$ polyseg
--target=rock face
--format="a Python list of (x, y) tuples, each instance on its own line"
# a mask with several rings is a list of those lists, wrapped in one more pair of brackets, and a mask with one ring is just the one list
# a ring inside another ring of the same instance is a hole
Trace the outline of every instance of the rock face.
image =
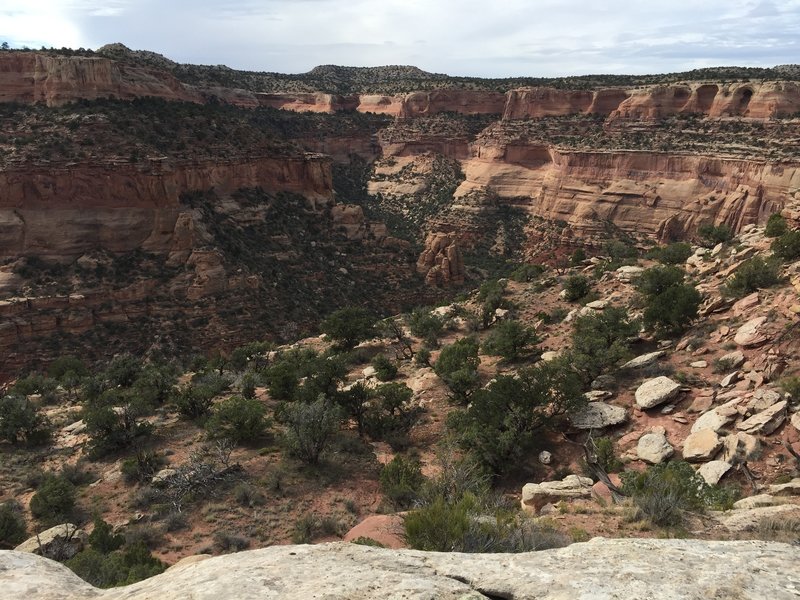
[(674, 398), (678, 393), (681, 385), (665, 376), (661, 376), (645, 382), (638, 387), (635, 393), (636, 404), (643, 409), (650, 409), (666, 402)]
[(426, 283), (433, 285), (459, 285), (463, 283), (465, 276), (464, 265), (461, 251), (454, 235), (443, 233), (435, 233), (428, 236), (425, 243), (425, 247), (417, 262), (417, 272), (425, 276)]
[[(784, 600), (795, 598), (800, 581), (796, 566), (800, 558), (800, 548), (785, 544), (756, 541), (716, 542), (693, 540), (595, 539), (560, 549), (521, 554), (460, 554), (386, 550), (344, 543), (300, 546), (277, 546), (177, 565), (161, 575), (123, 588), (97, 590), (57, 563), (32, 555), (14, 552), (0, 552), (0, 586), (5, 598), (33, 600), (123, 600), (176, 600), (186, 598), (239, 600), (254, 598), (353, 600), (403, 599), (472, 600), (506, 598), (549, 600), (583, 600), (618, 597), (633, 600), (674, 600), (680, 598), (766, 598)], [(724, 563), (726, 576), (720, 577), (719, 565)]]

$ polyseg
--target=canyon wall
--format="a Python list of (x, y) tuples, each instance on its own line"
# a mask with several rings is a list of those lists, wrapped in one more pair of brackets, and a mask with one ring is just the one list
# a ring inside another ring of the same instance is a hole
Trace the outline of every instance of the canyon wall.
[(632, 151), (602, 152), (565, 151), (542, 145), (515, 145), (492, 147), (476, 145), (473, 149), (473, 157), (463, 163), (465, 180), (456, 192), (456, 198), (463, 198), (476, 191), (492, 191), (498, 198), (512, 199), (534, 216), (554, 221), (566, 221), (578, 234), (589, 235), (603, 232), (607, 223), (629, 232), (653, 236), (662, 240), (677, 239), (694, 232), (702, 222), (726, 223), (737, 232), (745, 224), (761, 222), (785, 205), (790, 195), (800, 191), (800, 164), (786, 164), (755, 160), (738, 160), (684, 154), (680, 155)]
[(187, 191), (215, 189), (223, 193), (239, 189), (260, 187), (269, 192), (289, 191), (303, 194), (316, 208), (332, 200), (331, 161), (324, 155), (308, 154), (303, 156), (253, 158), (239, 161), (222, 159), (211, 162), (183, 164), (166, 161), (151, 161), (145, 166), (122, 164), (81, 164), (70, 166), (31, 167), (0, 171), (0, 257), (8, 259), (30, 254), (68, 262), (91, 250), (126, 252), (140, 248), (150, 252), (166, 253), (191, 244), (188, 222), (178, 216), (188, 210), (179, 201), (180, 195)]

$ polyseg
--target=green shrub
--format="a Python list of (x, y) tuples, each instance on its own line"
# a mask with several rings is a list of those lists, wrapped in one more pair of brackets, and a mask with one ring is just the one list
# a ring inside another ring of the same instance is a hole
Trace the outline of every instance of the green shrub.
[(789, 394), (794, 401), (800, 400), (800, 376), (791, 376), (782, 378), (779, 383), (780, 386), (785, 393)]
[(414, 360), (415, 364), (422, 367), (430, 367), (431, 352), (426, 348), (421, 348), (415, 353)]
[(75, 506), (76, 492), (74, 485), (63, 477), (52, 475), (47, 475), (30, 501), (30, 510), (32, 515), (37, 518), (50, 521), (55, 520), (62, 520), (68, 517)]
[(125, 537), (119, 534), (114, 534), (111, 526), (99, 517), (94, 518), (94, 527), (92, 532), (88, 537), (88, 541), (93, 549), (103, 554), (107, 554), (118, 549), (125, 543)]
[(124, 480), (128, 483), (144, 483), (149, 482), (152, 478), (164, 464), (164, 458), (154, 451), (141, 450), (136, 453), (136, 456), (123, 460), (121, 466), (121, 472)]
[(295, 402), (285, 407), (285, 419), (287, 427), (286, 438), (290, 451), (301, 460), (310, 464), (316, 464), (338, 430), (341, 416), (338, 407), (322, 397), (311, 403)]
[(110, 387), (121, 387), (126, 388), (132, 386), (137, 377), (142, 370), (144, 366), (141, 359), (128, 354), (124, 354), (116, 357), (110, 362), (103, 374), (104, 379), (109, 383)]
[(724, 287), (725, 293), (735, 297), (741, 297), (761, 289), (770, 287), (780, 282), (779, 271), (780, 266), (777, 260), (767, 259), (757, 256), (743, 262), (736, 271), (733, 277), (729, 278)]
[(583, 376), (587, 382), (593, 380), (602, 373), (609, 370), (620, 362), (630, 357), (628, 340), (639, 332), (639, 322), (629, 320), (627, 310), (617, 307), (608, 307), (600, 313), (578, 317), (575, 321), (572, 337), (572, 348), (566, 355), (568, 360)]
[(321, 330), (332, 338), (341, 348), (348, 349), (355, 347), (358, 343), (371, 337), (375, 334), (375, 326), (376, 320), (367, 310), (357, 307), (346, 307), (333, 312), (321, 323)]
[(380, 482), (382, 491), (392, 502), (397, 509), (402, 510), (411, 507), (420, 494), (422, 486), (425, 480), (421, 470), (419, 459), (398, 455), (383, 467), (380, 476)]
[(397, 375), (398, 369), (394, 361), (393, 361), (383, 354), (379, 354), (372, 359), (371, 364), (375, 370), (377, 378), (381, 381), (388, 381), (392, 379)]
[(150, 407), (162, 405), (172, 396), (173, 388), (177, 378), (175, 373), (169, 366), (146, 365), (139, 372), (131, 387), (133, 393), (141, 403)]
[(363, 436), (365, 432), (366, 419), (370, 406), (370, 391), (363, 382), (357, 382), (347, 390), (339, 392), (336, 396), (336, 401), (342, 408), (347, 415), (355, 420), (359, 436)]
[(599, 466), (608, 473), (614, 473), (620, 471), (623, 467), (623, 463), (617, 457), (614, 450), (613, 440), (609, 437), (601, 437), (593, 440), (593, 452)]
[(500, 356), (507, 361), (513, 361), (529, 351), (531, 346), (537, 344), (539, 340), (534, 329), (524, 326), (516, 320), (504, 320), (493, 327), (483, 344), (483, 351), (488, 354)]
[(223, 438), (228, 439), (238, 444), (254, 441), (264, 435), (268, 424), (265, 415), (266, 411), (264, 406), (258, 399), (249, 399), (239, 396), (233, 396), (223, 401), (216, 406), (210, 418), (206, 424), (206, 428), (212, 438)]
[(442, 498), (438, 498), (430, 504), (410, 512), (404, 518), (406, 540), (410, 547), (420, 550), (444, 552), (510, 553), (534, 551), (569, 545), (569, 539), (553, 527), (545, 523), (539, 523), (523, 515), (507, 509), (487, 509), (474, 495), (468, 494), (454, 503), (448, 503)]
[(541, 437), (541, 430), (554, 424), (562, 416), (578, 409), (584, 405), (586, 400), (582, 393), (582, 383), (577, 374), (558, 360), (520, 370), (516, 376), (498, 376), (487, 388), (476, 391), (470, 399), (470, 405), (466, 410), (451, 413), (448, 419), (448, 426), (453, 430), (460, 446), (471, 454), (482, 465), (496, 474), (505, 473), (521, 463)]
[(265, 378), (270, 395), (274, 400), (288, 400), (292, 398), (299, 384), (300, 376), (297, 366), (288, 360), (280, 360), (268, 368), (265, 372)]
[(646, 327), (667, 333), (677, 333), (686, 329), (697, 316), (702, 297), (694, 287), (683, 283), (685, 275), (682, 269), (674, 266), (652, 267), (643, 272), (637, 283), (637, 288), (644, 297), (644, 323)]
[(690, 244), (682, 242), (677, 242), (668, 245), (652, 249), (648, 253), (648, 257), (666, 265), (679, 265), (685, 263), (688, 258), (693, 254)]
[(650, 467), (644, 472), (626, 472), (622, 474), (622, 491), (633, 499), (641, 515), (657, 526), (676, 526), (682, 524), (684, 511), (692, 511), (701, 512), (707, 508), (728, 509), (732, 506), (734, 497), (730, 490), (709, 486), (690, 464), (684, 461), (672, 461)]
[(487, 281), (479, 287), (478, 300), (483, 302), (481, 309), (481, 321), (484, 328), (488, 327), (495, 317), (496, 309), (506, 307), (503, 297), (506, 286), (506, 281)]
[(24, 541), (27, 537), (25, 522), (21, 514), (20, 507), (11, 502), (6, 502), (0, 505), (0, 548), (12, 549), (16, 546)]
[(115, 407), (101, 399), (91, 402), (84, 407), (82, 415), (90, 438), (89, 448), (91, 457), (100, 457), (133, 446), (135, 441), (152, 433), (152, 426), (147, 423), (138, 421), (139, 411), (136, 406), (131, 404)]
[(37, 374), (31, 374), (15, 382), (10, 391), (12, 395), (23, 396), (29, 396), (35, 394), (40, 394), (43, 403), (48, 404), (52, 404), (57, 398), (57, 392), (58, 382), (54, 379)]
[(574, 267), (579, 266), (586, 260), (586, 254), (584, 248), (576, 248), (572, 254), (569, 261), (570, 265)]
[(30, 402), (23, 396), (10, 395), (0, 398), (0, 440), (6, 440), (12, 444), (25, 443), (31, 445), (43, 444), (51, 438), (51, 427), (48, 419)]
[(130, 545), (121, 550), (105, 554), (93, 548), (86, 549), (76, 555), (65, 563), (75, 574), (96, 587), (105, 588), (128, 585), (156, 575), (161, 573), (166, 569), (166, 565), (154, 557), (144, 544), (139, 543)]
[(773, 241), (771, 245), (771, 249), (776, 256), (785, 262), (793, 261), (800, 258), (800, 230), (792, 230), (785, 233)]
[(390, 442), (401, 439), (415, 425), (420, 413), (420, 407), (411, 405), (412, 391), (408, 386), (402, 383), (387, 383), (379, 386), (370, 392), (371, 403), (365, 422), (367, 431), (373, 438), (386, 440)]
[(210, 413), (213, 402), (214, 394), (212, 389), (206, 386), (189, 384), (182, 387), (178, 390), (174, 397), (176, 406), (181, 415), (190, 419), (199, 419), (206, 416)]
[(538, 264), (522, 264), (510, 273), (509, 277), (514, 281), (522, 283), (529, 282), (535, 280), (545, 272), (546, 268), (544, 265)]
[(591, 285), (589, 280), (586, 276), (580, 275), (572, 275), (567, 277), (563, 284), (564, 296), (565, 299), (570, 302), (576, 302), (587, 296), (591, 290)]
[(438, 339), (444, 328), (444, 319), (424, 308), (418, 308), (413, 311), (408, 318), (408, 322), (410, 330), (413, 335), (422, 339), (430, 347), (438, 347)]
[(89, 371), (85, 363), (76, 357), (69, 355), (59, 357), (52, 362), (48, 369), (48, 376), (61, 382), (72, 377), (82, 378), (89, 375)]
[(719, 226), (715, 226), (712, 224), (707, 223), (699, 226), (698, 229), (698, 234), (706, 246), (714, 246), (718, 244), (730, 241), (733, 237), (733, 233), (730, 227), (725, 224), (720, 224)]
[(473, 337), (467, 337), (459, 340), (450, 345), (443, 348), (434, 367), (434, 371), (451, 390), (453, 399), (464, 404), (480, 382), (477, 369), (480, 362), (478, 355), (479, 342)]
[(789, 231), (786, 220), (778, 213), (773, 213), (768, 218), (765, 229), (765, 236), (771, 238), (778, 238), (780, 237)]

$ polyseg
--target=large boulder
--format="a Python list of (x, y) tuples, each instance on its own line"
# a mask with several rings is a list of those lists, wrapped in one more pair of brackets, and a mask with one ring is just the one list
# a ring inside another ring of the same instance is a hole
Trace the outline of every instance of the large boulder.
[(369, 539), (379, 543), (385, 547), (394, 549), (407, 547), (404, 538), (403, 516), (398, 515), (373, 515), (367, 517), (347, 532), (343, 538), (346, 543), (361, 538)]
[(800, 547), (765, 541), (712, 541), (692, 539), (597, 539), (552, 550), (515, 554), (463, 554), (381, 549), (346, 543), (271, 547), (215, 557), (170, 568), (165, 573), (125, 587), (100, 590), (83, 581), (64, 566), (30, 554), (0, 551), (0, 591), (8, 600), (176, 600), (193, 599), (330, 600), (484, 600), (488, 597), (547, 600), (577, 600), (621, 598), (632, 600), (767, 598), (771, 600), (796, 600), (800, 581), (796, 568), (800, 561)]
[(666, 402), (676, 397), (680, 389), (680, 384), (665, 376), (660, 376), (642, 383), (637, 389), (635, 393), (636, 404), (643, 409), (650, 409)]
[(607, 427), (621, 424), (627, 421), (627, 412), (624, 408), (611, 405), (601, 402), (591, 402), (584, 408), (570, 417), (570, 422), (575, 428), (584, 430), (591, 429), (601, 429)]
[(800, 495), (800, 478), (795, 478), (786, 483), (770, 485), (769, 488), (769, 494), (776, 496), (795, 496)]
[(706, 461), (712, 459), (716, 454), (722, 445), (722, 441), (718, 435), (712, 429), (703, 429), (688, 436), (684, 442), (682, 453), (685, 460), (690, 461)]
[(738, 414), (736, 410), (739, 400), (734, 400), (726, 404), (713, 409), (705, 413), (698, 418), (692, 426), (691, 431), (693, 433), (706, 429), (712, 430), (718, 433), (729, 424), (734, 421)]
[(734, 509), (717, 516), (717, 518), (725, 528), (732, 532), (737, 533), (756, 530), (764, 518), (774, 518), (783, 519), (791, 516), (796, 517), (800, 517), (800, 507), (792, 504), (783, 504), (775, 506), (761, 506), (753, 508)]
[(698, 474), (710, 485), (716, 485), (725, 474), (730, 470), (732, 465), (727, 462), (719, 460), (713, 460), (701, 466), (698, 470)]
[(652, 432), (644, 435), (639, 439), (637, 447), (637, 454), (639, 459), (651, 464), (659, 464), (674, 454), (674, 448), (671, 446), (663, 432)]
[(769, 435), (773, 432), (783, 423), (786, 418), (787, 401), (783, 400), (756, 414), (737, 425), (737, 429), (746, 433), (753, 434)]
[(664, 355), (665, 351), (657, 351), (638, 356), (634, 358), (622, 365), (621, 369), (634, 369), (646, 367), (654, 363)]
[(723, 446), (720, 459), (727, 462), (736, 463), (743, 461), (748, 461), (756, 459), (761, 454), (761, 443), (755, 436), (741, 432), (729, 435), (723, 438)]
[(593, 483), (592, 479), (575, 475), (569, 475), (560, 481), (548, 481), (540, 483), (528, 483), (523, 486), (521, 504), (523, 509), (536, 513), (546, 504), (553, 503), (566, 499), (590, 497)]

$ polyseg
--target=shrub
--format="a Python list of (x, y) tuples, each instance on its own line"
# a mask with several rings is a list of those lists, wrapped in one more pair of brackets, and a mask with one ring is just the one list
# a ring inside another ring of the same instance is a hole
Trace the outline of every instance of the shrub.
[(375, 370), (377, 378), (381, 381), (388, 381), (392, 379), (397, 375), (398, 369), (394, 361), (390, 360), (387, 356), (381, 354), (374, 357), (371, 364)]
[(137, 377), (143, 368), (143, 364), (140, 358), (125, 354), (115, 357), (109, 364), (103, 374), (105, 380), (109, 383), (110, 387), (122, 387), (126, 388), (132, 386)]
[(792, 230), (785, 233), (773, 241), (771, 245), (771, 249), (776, 256), (785, 262), (789, 262), (800, 258), (800, 230)]
[(573, 367), (583, 374), (585, 380), (590, 381), (614, 366), (622, 360), (630, 357), (627, 340), (638, 333), (639, 323), (629, 320), (627, 311), (618, 307), (608, 307), (600, 313), (578, 317), (575, 322), (572, 337), (572, 349), (566, 354)]
[(400, 383), (388, 383), (379, 386), (370, 393), (371, 402), (370, 409), (365, 416), (365, 427), (370, 436), (376, 439), (384, 439), (390, 442), (400, 442), (416, 422), (420, 412), (419, 406), (410, 406), (412, 391), (407, 385)]
[(419, 366), (425, 367), (429, 367), (430, 365), (431, 352), (426, 348), (421, 348), (415, 353), (414, 360), (415, 364)]
[(649, 257), (665, 265), (676, 265), (683, 264), (693, 253), (690, 244), (682, 242), (678, 242), (652, 249), (648, 254)]
[(141, 369), (131, 387), (135, 395), (139, 401), (148, 406), (155, 406), (164, 404), (170, 397), (176, 380), (176, 376), (172, 369), (166, 366), (147, 365)]
[(703, 242), (708, 246), (714, 246), (718, 244), (730, 241), (733, 237), (733, 233), (730, 227), (725, 224), (720, 224), (718, 227), (708, 223), (698, 226), (698, 234)]
[(88, 404), (83, 411), (83, 417), (90, 440), (90, 455), (95, 458), (114, 452), (131, 447), (137, 439), (149, 435), (152, 431), (152, 426), (147, 423), (141, 423), (137, 420), (138, 410), (130, 404), (115, 408), (101, 400), (97, 400)]
[(538, 523), (524, 515), (505, 509), (490, 509), (481, 505), (481, 501), (470, 493), (453, 503), (448, 503), (441, 497), (428, 505), (409, 512), (404, 519), (407, 543), (414, 549), (429, 551), (452, 552), (504, 553), (533, 551), (569, 545), (569, 539), (553, 527), (545, 523)]
[(206, 428), (212, 438), (226, 438), (238, 444), (253, 441), (264, 435), (267, 425), (267, 421), (265, 417), (265, 407), (259, 400), (244, 398), (240, 396), (232, 396), (217, 405), (211, 417), (206, 424)]
[(80, 577), (96, 587), (106, 588), (131, 584), (161, 573), (166, 569), (166, 565), (154, 557), (144, 545), (140, 543), (129, 545), (121, 550), (105, 554), (93, 548), (85, 549), (69, 560), (64, 564)]
[(421, 470), (421, 464), (417, 458), (406, 458), (401, 455), (397, 455), (383, 467), (380, 476), (380, 482), (382, 491), (392, 502), (396, 508), (402, 510), (411, 507), (419, 495), (422, 485), (425, 480)]
[(138, 451), (135, 456), (124, 460), (121, 465), (121, 472), (124, 480), (129, 484), (135, 482), (144, 483), (149, 482), (158, 471), (164, 464), (164, 460), (162, 456), (153, 451)]
[(513, 281), (524, 283), (532, 281), (538, 278), (541, 274), (545, 272), (546, 268), (544, 265), (538, 264), (523, 264), (516, 268), (509, 276)]
[(778, 213), (773, 213), (768, 218), (765, 229), (765, 236), (771, 238), (778, 238), (788, 232), (788, 226), (785, 219)]
[(194, 385), (190, 384), (182, 387), (178, 390), (174, 397), (176, 406), (181, 415), (190, 419), (199, 419), (209, 414), (213, 405), (213, 399), (215, 395), (213, 389), (204, 385)]
[(478, 355), (479, 344), (475, 337), (467, 337), (459, 340), (450, 345), (443, 348), (434, 367), (436, 373), (451, 390), (453, 399), (464, 404), (479, 383), (479, 378), (477, 369), (480, 362)]
[(613, 441), (610, 437), (601, 437), (593, 440), (593, 452), (596, 458), (598, 464), (602, 469), (608, 473), (614, 473), (619, 471), (623, 468), (623, 464), (617, 457), (614, 450)]
[(479, 289), (478, 300), (483, 302), (481, 309), (481, 320), (484, 328), (488, 327), (495, 317), (496, 310), (505, 306), (503, 298), (507, 282), (501, 281), (487, 281)]
[(51, 437), (51, 428), (48, 419), (31, 403), (23, 396), (10, 395), (0, 398), (0, 439), (6, 440), (12, 444), (25, 443), (31, 445), (46, 443)]
[(691, 322), (697, 318), (699, 308), (702, 298), (699, 292), (693, 286), (682, 283), (686, 274), (679, 268), (672, 266), (654, 267), (643, 272), (637, 283), (637, 288), (645, 297), (644, 324), (649, 328), (669, 333), (677, 333), (686, 329)]
[(427, 309), (419, 308), (414, 310), (408, 318), (408, 322), (410, 330), (413, 335), (422, 339), (430, 347), (438, 347), (438, 339), (442, 332), (444, 327), (444, 319), (432, 313)]
[(73, 484), (63, 477), (48, 475), (44, 480), (30, 500), (30, 510), (33, 516), (40, 519), (51, 520), (64, 519), (70, 514), (74, 507), (76, 498), (76, 492)]
[(244, 398), (250, 399), (254, 399), (255, 397), (257, 379), (255, 375), (251, 373), (247, 373), (242, 377), (241, 386), (241, 393)]
[(287, 426), (286, 438), (290, 451), (301, 460), (310, 464), (316, 464), (338, 430), (340, 418), (339, 408), (324, 398), (319, 398), (315, 401), (307, 404), (300, 402), (291, 403), (285, 409), (285, 418)]
[(27, 535), (25, 522), (22, 517), (20, 507), (11, 502), (6, 502), (0, 505), (0, 548), (5, 548), (12, 549), (26, 539)]
[(32, 374), (28, 376), (18, 380), (11, 388), (12, 395), (23, 396), (27, 396), (35, 394), (41, 395), (43, 403), (49, 404), (54, 402), (57, 398), (57, 381), (51, 378), (36, 374)]
[(656, 526), (675, 526), (682, 524), (684, 511), (702, 511), (707, 508), (730, 508), (734, 497), (729, 490), (709, 486), (690, 464), (684, 461), (673, 461), (649, 467), (645, 472), (626, 472), (622, 474), (623, 493), (632, 497), (641, 515), (650, 520)]
[(274, 400), (288, 400), (292, 398), (299, 384), (300, 376), (297, 366), (288, 360), (280, 360), (268, 368), (265, 372), (265, 378), (270, 395)]
[(447, 423), (455, 433), (460, 446), (471, 453), (479, 463), (497, 474), (506, 473), (523, 460), (539, 438), (541, 430), (554, 424), (558, 418), (583, 406), (585, 401), (582, 391), (582, 382), (576, 373), (557, 361), (522, 369), (517, 376), (499, 376), (486, 388), (475, 392), (471, 398), (469, 407), (465, 411), (451, 413)]
[(796, 376), (789, 376), (781, 379), (779, 383), (780, 386), (784, 392), (789, 394), (794, 401), (800, 400), (800, 377)]
[(366, 310), (358, 307), (346, 307), (333, 312), (321, 323), (321, 330), (332, 338), (341, 347), (347, 349), (352, 348), (360, 342), (374, 336), (376, 319)]
[(359, 436), (363, 436), (365, 432), (366, 417), (369, 409), (370, 392), (363, 382), (357, 382), (348, 390), (339, 392), (336, 396), (336, 400), (348, 416), (354, 419), (358, 430)]
[(507, 361), (514, 361), (529, 350), (531, 346), (539, 341), (534, 329), (524, 326), (516, 320), (507, 320), (499, 323), (490, 332), (483, 344), (484, 353), (500, 356)]
[(238, 552), (247, 549), (250, 544), (249, 540), (241, 536), (222, 531), (218, 531), (213, 534), (215, 545), (221, 552)]
[(575, 249), (570, 258), (570, 265), (574, 267), (579, 266), (586, 260), (586, 254), (584, 248)]
[(76, 357), (69, 355), (62, 356), (54, 360), (48, 368), (48, 376), (61, 382), (65, 379), (72, 377), (82, 378), (89, 375), (89, 371), (85, 363)]
[(780, 281), (778, 260), (767, 259), (757, 256), (743, 262), (732, 277), (725, 283), (724, 290), (728, 295), (736, 297), (744, 296), (763, 288), (771, 287)]
[(111, 526), (99, 517), (94, 518), (94, 527), (92, 532), (88, 537), (88, 541), (93, 549), (103, 554), (107, 554), (118, 549), (125, 543), (125, 537), (119, 534), (114, 534)]
[(570, 275), (564, 282), (563, 286), (565, 299), (570, 302), (575, 302), (587, 296), (591, 290), (591, 285), (589, 280), (586, 276), (580, 275)]
[(234, 498), (240, 506), (249, 507), (253, 507), (264, 503), (264, 496), (259, 490), (246, 483), (240, 483), (234, 488), (233, 492)]

